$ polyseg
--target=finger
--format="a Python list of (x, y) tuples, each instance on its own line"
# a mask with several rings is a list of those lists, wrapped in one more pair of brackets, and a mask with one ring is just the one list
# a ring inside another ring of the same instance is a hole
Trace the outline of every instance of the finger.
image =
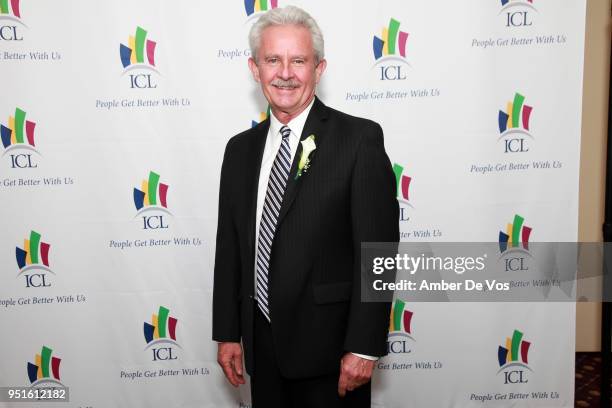
[(353, 391), (357, 388), (365, 384), (370, 380), (358, 374), (354, 374), (356, 375), (347, 375), (346, 378), (346, 386), (348, 391)]
[(345, 368), (343, 371), (347, 384), (348, 385), (358, 381), (360, 377), (360, 373), (352, 368)]
[(230, 364), (228, 364), (225, 368), (224, 366), (224, 371), (225, 375), (228, 380), (234, 387), (238, 387), (238, 381), (236, 377), (235, 376), (234, 371)]
[(242, 357), (240, 353), (235, 353), (232, 359), (233, 366), (235, 370), (238, 375), (242, 375)]
[(338, 388), (338, 393), (340, 397), (344, 397), (346, 395), (347, 385), (346, 377), (342, 372), (339, 379)]
[(235, 376), (235, 377), (240, 384), (245, 384), (245, 381), (243, 376), (242, 361), (242, 357), (240, 353), (236, 353), (238, 354), (235, 354), (232, 361), (233, 365), (233, 369)]
[(360, 385), (362, 385), (370, 381), (371, 377), (372, 371), (368, 366), (364, 365), (363, 365), (359, 367), (354, 376), (354, 381)]
[(236, 377), (235, 376), (234, 370), (230, 362), (228, 361), (222, 363), (222, 367), (225, 375), (228, 380), (233, 386), (237, 387), (238, 385), (238, 381)]
[(366, 380), (367, 381), (366, 377), (362, 372), (358, 372), (352, 377), (352, 381), (356, 384), (362, 385)]
[(370, 381), (370, 377), (366, 374), (362, 372), (359, 372), (353, 379), (353, 383), (355, 384), (355, 388), (364, 384), (365, 384)]

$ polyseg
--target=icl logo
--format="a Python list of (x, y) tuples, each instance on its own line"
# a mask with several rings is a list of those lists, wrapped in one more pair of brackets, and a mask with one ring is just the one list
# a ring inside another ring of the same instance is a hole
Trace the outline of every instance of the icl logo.
[(155, 66), (155, 56), (156, 42), (147, 39), (147, 31), (141, 27), (137, 26), (135, 36), (129, 36), (128, 45), (120, 44), (120, 59), (124, 69), (124, 74), (133, 71), (146, 71), (138, 73), (131, 73), (128, 75), (130, 79), (130, 88), (135, 89), (145, 89), (158, 88), (154, 82), (152, 74), (147, 71), (159, 74)]
[(512, 338), (506, 338), (506, 345), (498, 347), (498, 360), (500, 368), (496, 374), (504, 373), (504, 384), (523, 384), (528, 383), (527, 371), (534, 372), (528, 365), (528, 354), (531, 343), (523, 340), (523, 333), (518, 330), (514, 330)]
[(157, 88), (157, 85), (153, 83), (152, 79), (151, 74), (130, 74), (130, 88), (136, 88), (140, 89), (147, 88)]
[(247, 21), (259, 17), (263, 13), (269, 10), (274, 9), (278, 7), (278, 0), (244, 0), (244, 5), (246, 13), (248, 17)]
[(22, 41), (23, 37), (19, 33), (20, 28), (25, 26), (21, 20), (20, 5), (20, 0), (10, 0), (0, 0), (0, 41)]
[(531, 11), (537, 11), (533, 5), (533, 0), (501, 0), (502, 8), (499, 14), (503, 14), (505, 17), (505, 23), (506, 27), (527, 27), (532, 25), (530, 14)]
[(16, 107), (14, 116), (9, 116), (7, 125), (0, 124), (0, 137), (4, 150), (3, 156), (7, 154), (10, 158), (10, 164), (12, 169), (30, 169), (38, 167), (35, 156), (40, 154), (36, 148), (35, 143), (35, 131), (36, 123), (26, 119), (26, 112), (18, 107)]
[(60, 372), (61, 358), (52, 355), (54, 351), (50, 348), (43, 345), (40, 354), (35, 354), (35, 363), (29, 362), (27, 364), (27, 374), (32, 387), (42, 387), (46, 388), (55, 387), (64, 388), (65, 386), (60, 381)]
[(407, 354), (412, 351), (410, 344), (414, 342), (411, 332), (411, 324), (413, 315), (412, 311), (406, 309), (406, 305), (404, 301), (396, 299), (391, 310), (389, 331), (387, 343), (388, 354)]
[(41, 240), (41, 234), (35, 231), (31, 231), (29, 238), (24, 239), (24, 243), (23, 248), (16, 247), (16, 259), (19, 270), (18, 276), (24, 276), (27, 288), (33, 288), (50, 287), (51, 283), (48, 278), (48, 274), (54, 274), (49, 265), (49, 259), (50, 245)]
[(169, 311), (166, 307), (160, 306), (157, 314), (153, 314), (151, 323), (144, 322), (144, 336), (147, 343), (145, 350), (152, 349), (152, 361), (157, 361), (178, 360), (174, 347), (180, 347), (176, 340), (176, 329), (178, 321), (176, 318), (169, 316)]
[(399, 209), (400, 210), (399, 219), (400, 222), (405, 222), (411, 220), (408, 214), (408, 210), (405, 206), (413, 208), (409, 198), (409, 191), (412, 178), (404, 174), (404, 167), (396, 163), (393, 166), (393, 171), (395, 175), (396, 181), (396, 197), (399, 203), (405, 205), (403, 206), (401, 205)]
[(499, 239), (500, 261), (503, 257), (506, 272), (525, 272), (529, 270), (529, 261), (527, 257), (533, 257), (529, 251), (529, 241), (532, 230), (532, 228), (524, 224), (524, 218), (516, 213), (512, 223), (508, 223), (506, 227), (506, 232), (502, 231), (499, 232)]
[(163, 215), (173, 215), (167, 208), (167, 199), (168, 185), (160, 182), (160, 175), (152, 171), (150, 171), (148, 180), (143, 180), (141, 184), (141, 189), (134, 188), (133, 193), (133, 198), (135, 206), (137, 210), (136, 217), (142, 216), (142, 223), (143, 229), (148, 230), (167, 229), (169, 226), (167, 220)]
[(507, 103), (506, 111), (499, 110), (498, 116), (499, 136), (498, 141), (503, 139), (504, 145), (504, 153), (525, 153), (529, 151), (529, 147), (527, 138), (534, 139), (530, 132), (530, 120), (533, 107), (524, 104), (525, 97), (517, 92), (514, 97), (513, 101)]
[(251, 123), (251, 127), (253, 128), (257, 126), (260, 123), (264, 121), (270, 117), (270, 115), (271, 109), (269, 105), (267, 109), (265, 112), (260, 112), (259, 119), (257, 120), (252, 120)]
[(373, 36), (373, 51), (376, 62), (373, 66), (378, 68), (380, 75), (379, 79), (384, 81), (389, 80), (406, 80), (406, 73), (402, 69), (410, 66), (406, 58), (406, 45), (409, 34), (399, 29), (401, 23), (391, 17), (388, 27), (382, 29), (382, 37)]

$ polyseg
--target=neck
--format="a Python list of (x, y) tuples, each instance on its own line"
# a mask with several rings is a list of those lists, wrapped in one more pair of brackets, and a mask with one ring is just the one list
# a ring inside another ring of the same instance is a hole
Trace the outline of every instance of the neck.
[(291, 112), (288, 112), (276, 109), (272, 107), (271, 110), (274, 115), (283, 125), (287, 125), (290, 121), (302, 113), (310, 104), (314, 98), (314, 93), (305, 103), (296, 110)]

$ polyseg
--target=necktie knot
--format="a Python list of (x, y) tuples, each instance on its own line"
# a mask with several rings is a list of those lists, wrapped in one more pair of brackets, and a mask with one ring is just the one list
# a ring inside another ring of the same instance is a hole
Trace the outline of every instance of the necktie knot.
[(280, 130), (281, 136), (282, 134), (283, 139), (285, 139), (290, 136), (291, 130), (288, 126), (284, 125)]

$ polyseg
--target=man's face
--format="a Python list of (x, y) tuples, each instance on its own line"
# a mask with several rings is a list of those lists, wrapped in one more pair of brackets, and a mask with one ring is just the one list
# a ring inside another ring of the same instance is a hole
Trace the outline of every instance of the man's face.
[(249, 58), (249, 66), (256, 81), (261, 84), (262, 90), (274, 113), (291, 119), (303, 111), (310, 102), (315, 92), (315, 88), (326, 66), (325, 60), (319, 61), (317, 66), (311, 36), (309, 30), (303, 26), (287, 25), (285, 26), (269, 26), (262, 33), (257, 63), (253, 58)]

